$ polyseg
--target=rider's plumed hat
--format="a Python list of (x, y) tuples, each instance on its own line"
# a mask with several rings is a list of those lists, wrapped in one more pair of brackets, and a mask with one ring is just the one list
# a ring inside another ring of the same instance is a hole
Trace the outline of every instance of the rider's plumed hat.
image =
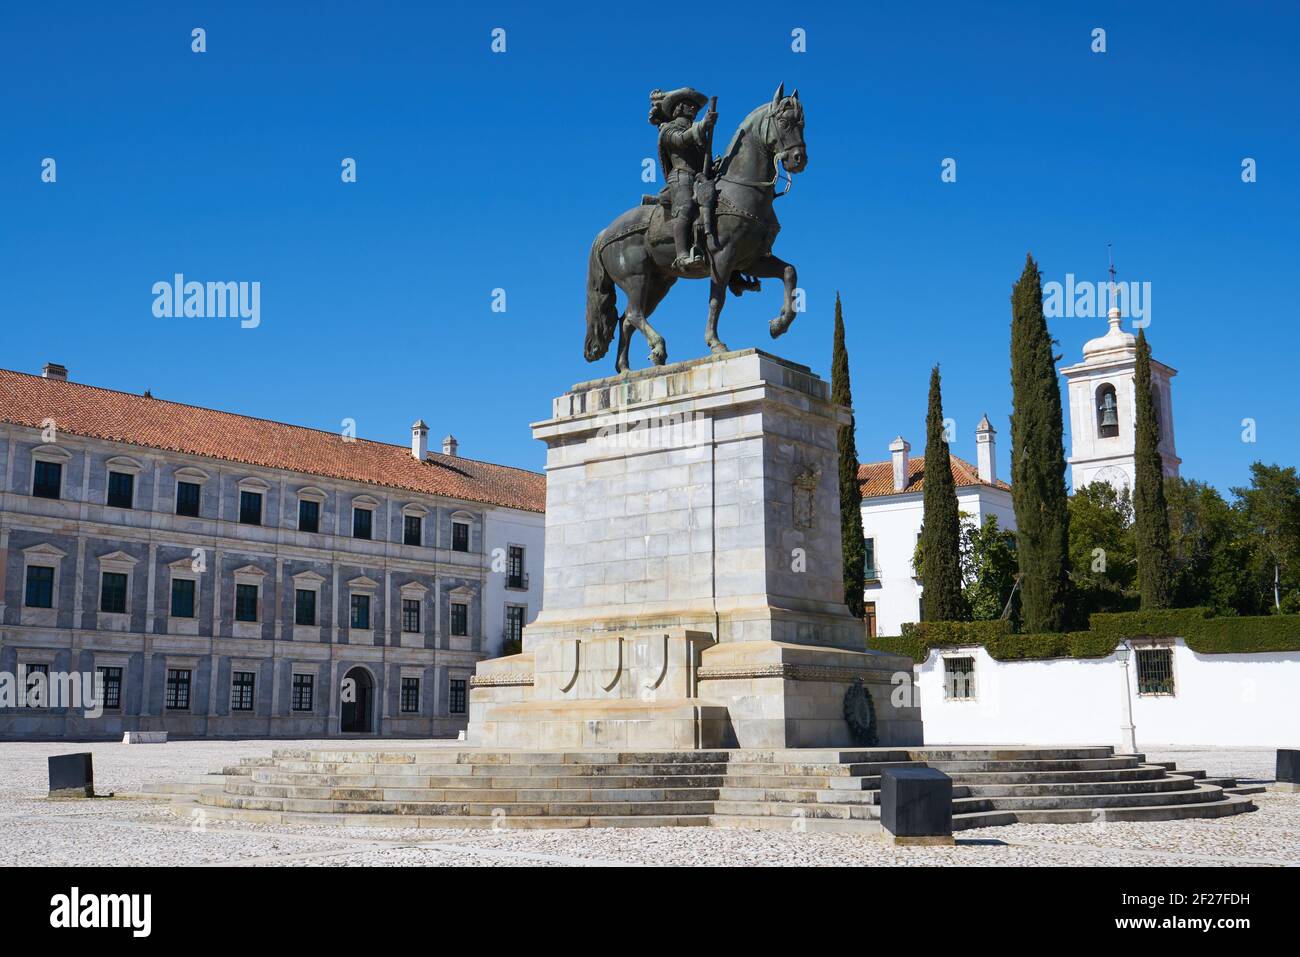
[(649, 120), (653, 125), (669, 121), (674, 115), (679, 105), (684, 102), (693, 102), (698, 107), (702, 108), (708, 103), (708, 96), (690, 87), (683, 87), (666, 93), (659, 90), (652, 91), (650, 95), (651, 105)]

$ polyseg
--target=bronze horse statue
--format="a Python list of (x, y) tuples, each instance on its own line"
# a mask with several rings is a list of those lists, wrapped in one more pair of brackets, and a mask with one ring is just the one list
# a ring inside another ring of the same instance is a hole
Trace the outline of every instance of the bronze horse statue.
[[(666, 342), (647, 320), (678, 278), (710, 278), (711, 286), (705, 341), (713, 353), (729, 351), (716, 332), (729, 287), (736, 295), (757, 287), (760, 278), (783, 278), (785, 300), (780, 314), (768, 324), (773, 339), (785, 333), (795, 318), (793, 300), (797, 279), (795, 267), (770, 253), (780, 226), (773, 207), (780, 165), (790, 177), (807, 167), (803, 109), (796, 90), (787, 97), (781, 84), (771, 101), (754, 109), (740, 125), (717, 166), (714, 182), (718, 196), (714, 212), (716, 236), (707, 236), (707, 270), (687, 275), (671, 271), (676, 247), (661, 204), (643, 204), (621, 214), (595, 238), (590, 252), (587, 297), (587, 329), (584, 353), (589, 362), (605, 356), (617, 327), (620, 336), (615, 370), (628, 371), (628, 351), (633, 330), (639, 330), (651, 346), (650, 360), (658, 366), (667, 360)], [(615, 286), (623, 290), (627, 300), (624, 315), (617, 312)]]

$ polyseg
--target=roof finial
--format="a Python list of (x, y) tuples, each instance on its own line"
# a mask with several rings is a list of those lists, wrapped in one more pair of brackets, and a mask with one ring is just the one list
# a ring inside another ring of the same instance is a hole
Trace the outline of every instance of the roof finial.
[(1109, 293), (1110, 303), (1108, 313), (1108, 320), (1112, 326), (1118, 326), (1120, 322), (1120, 313), (1116, 291), (1116, 269), (1114, 264), (1112, 243), (1108, 242), (1109, 280)]

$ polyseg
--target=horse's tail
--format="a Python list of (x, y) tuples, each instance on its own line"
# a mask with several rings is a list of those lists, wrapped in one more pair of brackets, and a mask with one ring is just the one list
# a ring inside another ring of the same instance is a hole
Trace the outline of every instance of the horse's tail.
[(618, 317), (614, 284), (601, 259), (603, 231), (592, 244), (589, 260), (586, 315), (587, 327), (584, 354), (588, 361), (596, 361), (606, 354), (613, 338), (618, 324)]

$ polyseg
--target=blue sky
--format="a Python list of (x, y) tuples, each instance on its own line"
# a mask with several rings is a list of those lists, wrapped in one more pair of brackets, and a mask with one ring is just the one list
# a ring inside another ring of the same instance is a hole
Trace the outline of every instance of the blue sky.
[[(1244, 482), (1252, 459), (1296, 464), (1300, 393), (1296, 390), (1298, 173), (1294, 4), (1024, 3), (806, 5), (754, 2), (745, 24), (724, 24), (719, 5), (482, 3), (445, 10), (418, 3), (8, 4), (0, 18), (0, 311), (0, 366), (34, 372), (56, 359), (79, 381), (327, 429), (353, 417), (361, 436), (404, 443), (417, 416), (460, 439), (462, 454), (537, 469), (544, 456), (527, 429), (571, 383), (612, 372), (612, 356), (590, 366), (582, 358), (586, 258), (593, 235), (642, 194), (641, 161), (655, 150), (646, 119), (648, 90), (690, 84), (719, 97), (719, 140), (782, 82), (801, 91), (810, 164), (778, 207), (784, 225), (775, 252), (798, 266), (809, 309), (778, 343), (765, 326), (780, 308), (779, 283), (727, 304), (720, 333), (733, 348), (759, 346), (828, 374), (834, 292), (844, 296), (861, 457), (881, 460), (896, 433), (921, 446), (929, 367), (942, 364), (946, 413), (957, 421), (956, 454), (974, 459), (974, 426), (986, 411), (999, 431), (1000, 470), (1008, 471), (1008, 293), (1031, 249), (1048, 279), (1104, 280), (1108, 241), (1114, 244), (1120, 279), (1152, 283), (1151, 339), (1155, 357), (1177, 368), (1173, 412), (1184, 475), (1226, 487)], [(243, 330), (235, 320), (154, 318), (151, 286), (180, 272), (190, 279), (261, 282), (261, 326)], [(674, 360), (702, 355), (707, 285), (681, 282), (653, 318)], [(1105, 321), (1061, 318), (1051, 324), (1070, 363)], [(357, 159), (358, 182), (340, 182), (341, 158)], [(190, 52), (192, 28), (207, 30), (207, 53)], [(1107, 53), (1090, 52), (1092, 28), (1107, 30)], [(1258, 182), (1241, 182), (1242, 158), (1258, 161)], [(490, 52), (492, 28), (506, 29), (506, 53)], [(41, 183), (43, 158), (57, 160), (57, 183)], [(957, 182), (940, 182), (943, 158), (957, 160)], [(1245, 417), (1258, 421), (1258, 442), (1240, 440)], [(806, 29), (807, 53), (791, 51), (792, 29)], [(507, 290), (507, 312), (490, 310), (496, 287)], [(647, 348), (637, 339), (633, 364), (644, 367)]]

